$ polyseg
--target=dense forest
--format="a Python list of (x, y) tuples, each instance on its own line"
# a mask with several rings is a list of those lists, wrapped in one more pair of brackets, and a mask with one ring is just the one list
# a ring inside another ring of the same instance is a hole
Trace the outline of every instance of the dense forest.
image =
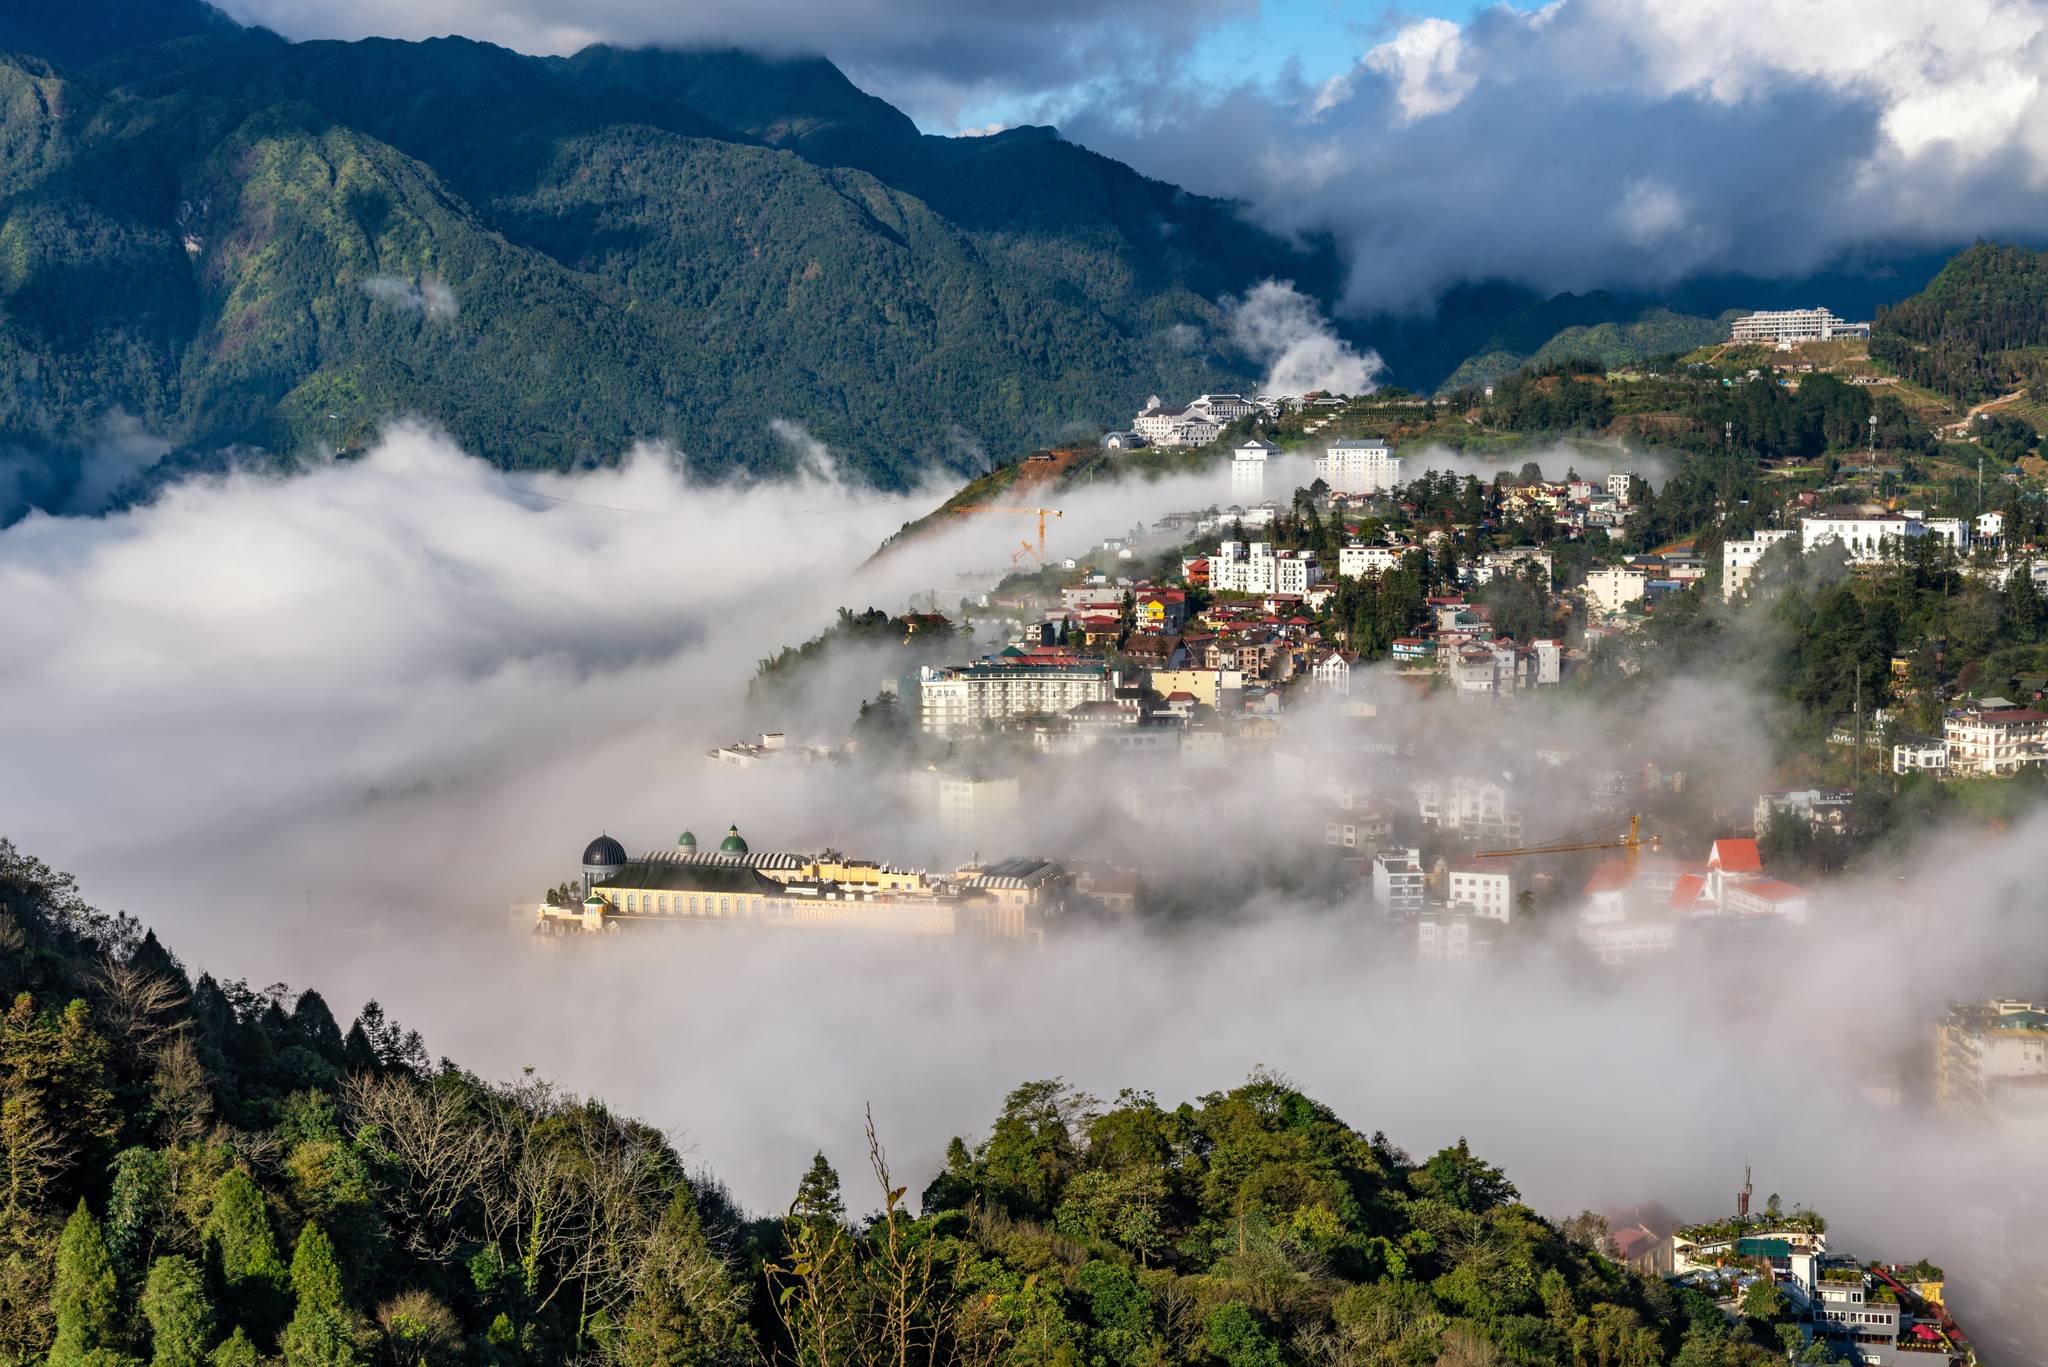
[(871, 1117), (868, 1170), (847, 1185), (821, 1156), (792, 1179), (790, 1206), (767, 1219), (742, 1213), (710, 1174), (688, 1171), (660, 1131), (533, 1077), (498, 1085), (428, 1057), (421, 1040), (368, 1005), (345, 1032), (319, 994), (196, 977), (133, 919), (94, 911), (68, 878), (0, 843), (0, 1363), (60, 1367), (338, 1367), (544, 1364), (1083, 1364), (1278, 1367), (1291, 1363), (1716, 1367), (1781, 1360), (1783, 1336), (1768, 1315), (1730, 1322), (1708, 1301), (1627, 1271), (1605, 1256), (1597, 1217), (1552, 1224), (1524, 1205), (1508, 1176), (1460, 1143), (1417, 1160), (1268, 1074), (1176, 1107), (1130, 1091), (1104, 1105), (1052, 1079), (1015, 1088), (978, 1144), (958, 1140), (914, 1204)]
[(1981, 242), (1957, 255), (1920, 293), (1879, 312), (1872, 331), (1871, 356), (1894, 367), (1902, 375), (1964, 404), (1998, 396), (2016, 387), (2048, 384), (2048, 252)]
[(138, 13), (133, 0), (83, 0), (60, 15), (20, 6), (0, 18), (0, 449), (44, 476), (29, 492), (60, 503), (65, 463), (120, 414), (174, 447), (173, 472), (235, 446), (290, 457), (311, 448), (358, 449), (393, 415), (434, 419), (470, 449), (506, 466), (562, 468), (616, 459), (637, 439), (668, 439), (708, 477), (792, 468), (772, 420), (797, 421), (843, 454), (850, 473), (887, 485), (1119, 419), (1154, 391), (1184, 394), (1251, 383), (1259, 363), (1232, 350), (1220, 301), (1272, 276), (1328, 300), (1337, 275), (1327, 251), (1298, 250), (1243, 222), (1231, 205), (1164, 186), (1036, 128), (971, 140), (928, 137), (821, 59), (774, 59), (727, 51), (586, 51), (570, 59), (538, 59), (468, 40), (288, 43), (190, 4)]

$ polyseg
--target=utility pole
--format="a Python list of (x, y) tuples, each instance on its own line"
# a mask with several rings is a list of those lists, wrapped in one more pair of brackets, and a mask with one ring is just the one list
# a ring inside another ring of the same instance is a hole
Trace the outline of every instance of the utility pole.
[(1867, 449), (1867, 459), (1874, 460), (1874, 446), (1875, 434), (1878, 422), (1877, 415), (1873, 412), (1868, 419), (1869, 439)]
[(1854, 716), (1854, 751), (1852, 761), (1852, 789), (1860, 787), (1860, 775), (1863, 746), (1861, 698), (1861, 676), (1860, 661), (1856, 662)]

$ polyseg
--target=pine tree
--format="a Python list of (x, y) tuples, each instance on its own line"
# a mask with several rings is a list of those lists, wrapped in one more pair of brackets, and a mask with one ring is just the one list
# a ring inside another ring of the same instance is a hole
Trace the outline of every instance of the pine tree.
[(279, 1342), (286, 1367), (352, 1367), (361, 1361), (343, 1287), (343, 1280), (331, 1240), (318, 1224), (309, 1222), (302, 1231), (292, 1260), (291, 1283), (296, 1300), (294, 1313)]
[(214, 1309), (205, 1289), (202, 1269), (190, 1259), (176, 1254), (156, 1258), (150, 1266), (140, 1306), (150, 1328), (153, 1351), (149, 1367), (204, 1367), (215, 1335)]
[(209, 1356), (210, 1367), (258, 1367), (262, 1360), (261, 1354), (243, 1329), (237, 1326), (231, 1336), (220, 1343)]
[(808, 1224), (842, 1226), (846, 1218), (839, 1175), (822, 1153), (818, 1152), (801, 1180), (791, 1212), (794, 1217)]
[(288, 1280), (261, 1192), (247, 1170), (234, 1167), (218, 1181), (203, 1236), (210, 1256), (216, 1260), (221, 1279), (229, 1294), (229, 1308), (233, 1320), (268, 1337), (282, 1317), (284, 1288)]
[(680, 1184), (643, 1254), (639, 1292), (626, 1312), (618, 1355), (623, 1367), (695, 1367), (751, 1360), (751, 1334), (745, 1322), (746, 1298), (706, 1240), (690, 1187)]
[(65, 1226), (58, 1246), (54, 1275), (53, 1305), (57, 1333), (48, 1357), (49, 1367), (106, 1367), (129, 1360), (118, 1351), (122, 1320), (116, 1279), (100, 1225), (82, 1200)]
[(108, 1202), (105, 1237), (119, 1282), (125, 1292), (132, 1294), (150, 1265), (158, 1231), (169, 1212), (170, 1170), (164, 1154), (144, 1146), (125, 1149), (115, 1160), (112, 1187)]

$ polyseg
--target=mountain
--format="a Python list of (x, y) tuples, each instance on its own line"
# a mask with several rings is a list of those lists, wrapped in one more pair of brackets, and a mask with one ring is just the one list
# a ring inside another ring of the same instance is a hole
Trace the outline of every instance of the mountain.
[(1950, 260), (1922, 292), (1880, 312), (1872, 330), (1871, 355), (1894, 366), (1901, 374), (1965, 405), (1997, 396), (2023, 385), (2033, 386), (2036, 400), (2048, 384), (2048, 252), (1980, 242)]
[(464, 39), (293, 43), (175, 4), (122, 44), (127, 0), (86, 0), (66, 26), (10, 21), (7, 42), (48, 52), (0, 57), (0, 366), (0, 467), (31, 500), (62, 506), (109, 432), (141, 429), (174, 448), (158, 476), (238, 457), (357, 449), (391, 416), (419, 413), (501, 466), (563, 468), (613, 460), (638, 439), (672, 442), (705, 474), (776, 472), (797, 459), (774, 431), (786, 419), (833, 447), (853, 474), (887, 487), (1120, 419), (1150, 394), (1245, 385), (1256, 367), (1230, 347), (1220, 299), (1274, 275), (1328, 298), (1338, 277), (1329, 251), (1293, 247), (1245, 224), (1229, 203), (1189, 195), (1034, 128), (975, 140), (928, 137), (821, 59), (776, 60), (738, 52), (591, 49), (567, 59), (534, 58)]
[[(192, 470), (359, 450), (394, 416), (421, 415), (504, 468), (572, 468), (616, 460), (637, 440), (669, 442), (706, 478), (782, 473), (800, 461), (791, 422), (836, 450), (843, 471), (881, 487), (904, 488), (936, 469), (967, 476), (1030, 446), (1090, 436), (1133, 412), (1146, 396), (1255, 385), (1261, 366), (1231, 342), (1226, 301), (1264, 278), (1287, 279), (1334, 314), (1344, 272), (1331, 241), (1285, 242), (1251, 225), (1230, 202), (1193, 195), (1034, 127), (974, 138), (932, 137), (822, 59), (596, 46), (565, 58), (535, 58), (467, 39), (295, 43), (235, 24), (201, 0), (84, 0), (11, 8), (0, 24), (0, 526), (31, 506), (77, 510)], [(1692, 345), (1718, 331), (1720, 309), (1769, 302), (1758, 283), (1718, 281), (1659, 298), (1595, 293), (1549, 297), (1501, 283), (1461, 286), (1432, 317), (1337, 317), (1342, 335), (1388, 360), (1388, 381), (1419, 390), (1489, 379), (1528, 363), (1588, 356), (1612, 362)]]

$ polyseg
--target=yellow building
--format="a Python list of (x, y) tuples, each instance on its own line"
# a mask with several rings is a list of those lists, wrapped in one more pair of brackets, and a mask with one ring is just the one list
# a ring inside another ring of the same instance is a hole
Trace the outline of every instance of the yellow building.
[[(700, 853), (687, 831), (676, 847), (629, 859), (615, 840), (602, 836), (585, 851), (583, 898), (573, 902), (553, 895), (538, 908), (536, 929), (545, 933), (615, 931), (630, 925), (748, 925), (770, 928), (811, 928), (933, 936), (982, 935), (1021, 940), (1042, 938), (1041, 916), (1062, 896), (1064, 869), (1041, 861), (1013, 861), (986, 871), (987, 877), (932, 877), (923, 871), (847, 857), (832, 850), (811, 856), (782, 852), (753, 853), (734, 828), (716, 851)], [(1010, 867), (1025, 863), (1039, 866), (1031, 872)]]

